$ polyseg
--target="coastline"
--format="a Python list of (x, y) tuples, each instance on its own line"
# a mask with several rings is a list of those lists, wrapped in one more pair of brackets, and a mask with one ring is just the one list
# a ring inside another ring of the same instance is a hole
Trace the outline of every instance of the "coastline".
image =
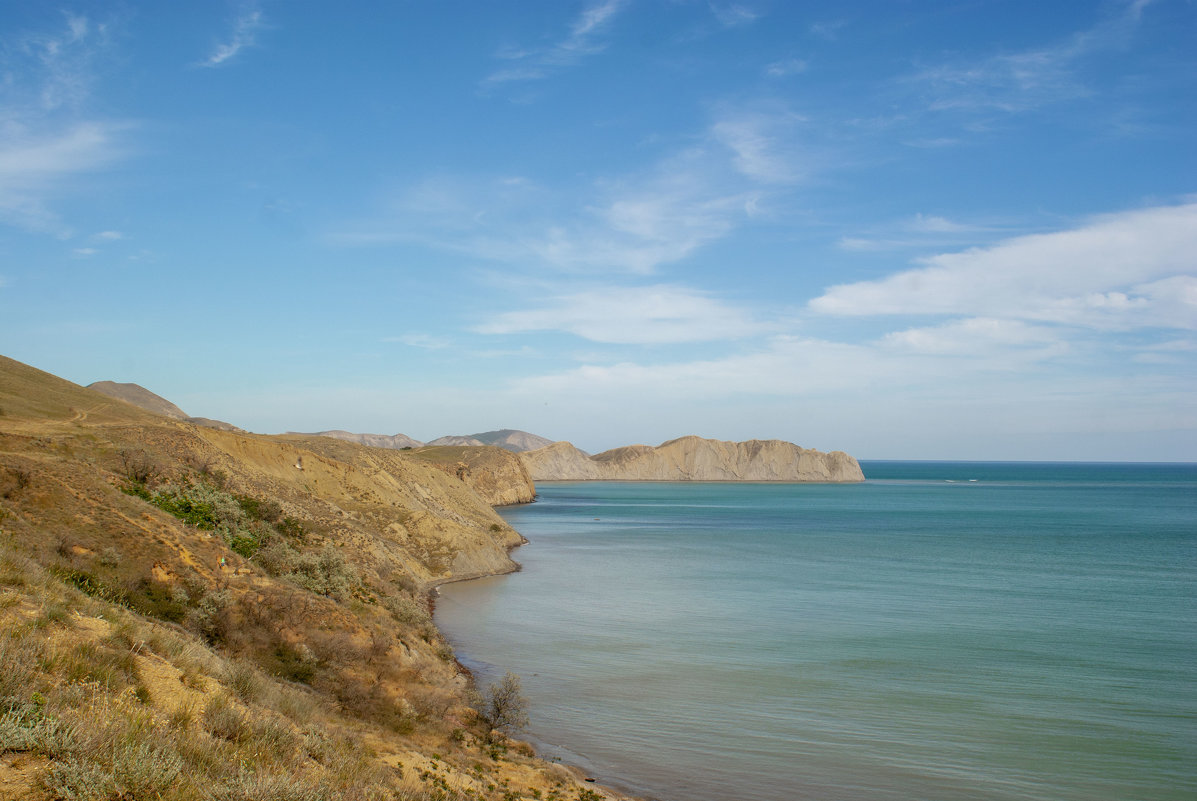
[[(531, 746), (537, 758), (547, 762), (560, 765), (574, 774), (577, 779), (605, 792), (612, 801), (643, 801), (644, 797), (634, 794), (636, 790), (630, 782), (607, 779), (600, 781), (595, 774), (600, 772), (587, 767), (592, 761), (563, 745), (548, 742), (524, 732), (520, 732), (509, 739)], [(437, 602), (441, 595), (440, 588), (444, 586), (464, 584), (492, 578), (500, 578), (522, 572), (523, 565), (513, 560), (515, 567), (502, 571), (483, 574), (455, 577), (439, 581), (428, 587), (425, 594), (431, 620), (441, 636), (453, 648), (453, 662), (459, 673), (472, 686), (477, 687), (477, 671), (469, 666), (470, 656), (460, 653), (454, 640), (436, 618)], [(524, 541), (509, 548), (509, 554), (531, 542), (521, 534)], [(518, 504), (510, 504), (500, 508), (523, 507), (535, 502), (534, 500)]]

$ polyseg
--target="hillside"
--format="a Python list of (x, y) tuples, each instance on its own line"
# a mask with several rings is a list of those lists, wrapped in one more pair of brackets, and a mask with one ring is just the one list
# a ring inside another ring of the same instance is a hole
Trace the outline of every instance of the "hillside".
[[(425, 591), (438, 583), (516, 569), (507, 552), (522, 541), (475, 489), (493, 466), (516, 457), (491, 447), (474, 462), (453, 453), (416, 455), (319, 437), (271, 437), (207, 428), (158, 415), (0, 356), (0, 664), (0, 799), (104, 798), (207, 799), (389, 799), (465, 801), (543, 798), (570, 801), (618, 797), (562, 767), (537, 760), (528, 747), (487, 726), (448, 645), (432, 622)], [(488, 478), (497, 491), (505, 479), (497, 472)]]
[(689, 436), (666, 442), (656, 448), (643, 445), (628, 446), (589, 456), (567, 442), (558, 442), (544, 448), (519, 454), (534, 481), (575, 480), (671, 481), (779, 481), (802, 482), (849, 482), (865, 480), (862, 471), (854, 458), (842, 452), (825, 453), (778, 440), (753, 440), (737, 443)]
[(86, 388), (112, 398), (126, 402), (146, 410), (169, 418), (188, 421), (196, 425), (230, 431), (242, 431), (242, 429), (225, 422), (204, 417), (195, 417), (189, 416), (175, 404), (143, 387), (134, 383), (121, 383), (110, 381), (98, 381), (88, 385)]

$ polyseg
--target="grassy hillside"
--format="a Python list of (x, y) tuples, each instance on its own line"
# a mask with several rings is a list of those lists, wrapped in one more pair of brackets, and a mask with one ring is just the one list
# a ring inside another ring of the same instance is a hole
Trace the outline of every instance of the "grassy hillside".
[(154, 415), (0, 356), (0, 799), (570, 799), (615, 798), (488, 727), (472, 709), (478, 705), (445, 640), (431, 623), (425, 591), (436, 582), (511, 570), (507, 551), (521, 541), (466, 481), (423, 458), (324, 439), (274, 438), (208, 429)]

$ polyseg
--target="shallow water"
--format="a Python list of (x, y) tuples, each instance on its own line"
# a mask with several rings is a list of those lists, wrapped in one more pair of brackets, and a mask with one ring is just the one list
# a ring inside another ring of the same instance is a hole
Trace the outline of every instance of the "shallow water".
[(521, 674), (533, 717), (530, 735), (547, 754), (585, 767), (601, 781), (669, 801), (841, 799), (1193, 799), (1197, 788), (1197, 466), (865, 463), (867, 482), (857, 485), (574, 483), (542, 484), (538, 504), (504, 510), (505, 517), (531, 541), (514, 555), (524, 566), (522, 573), (443, 587), (436, 617), (464, 660), (484, 681), (510, 670)]

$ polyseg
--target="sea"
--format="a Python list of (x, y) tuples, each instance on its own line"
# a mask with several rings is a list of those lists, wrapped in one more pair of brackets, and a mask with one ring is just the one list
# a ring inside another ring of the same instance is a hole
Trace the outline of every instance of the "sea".
[(567, 482), (538, 484), (538, 502), (501, 512), (530, 542), (514, 552), (521, 573), (442, 586), (435, 619), (482, 686), (510, 671), (520, 676), (532, 719), (524, 735), (543, 756), (577, 766), (600, 783), (660, 801), (910, 801), (914, 799), (953, 801), (1135, 801), (1197, 799), (1197, 465), (934, 462), (862, 462), (867, 481), (851, 484)]

